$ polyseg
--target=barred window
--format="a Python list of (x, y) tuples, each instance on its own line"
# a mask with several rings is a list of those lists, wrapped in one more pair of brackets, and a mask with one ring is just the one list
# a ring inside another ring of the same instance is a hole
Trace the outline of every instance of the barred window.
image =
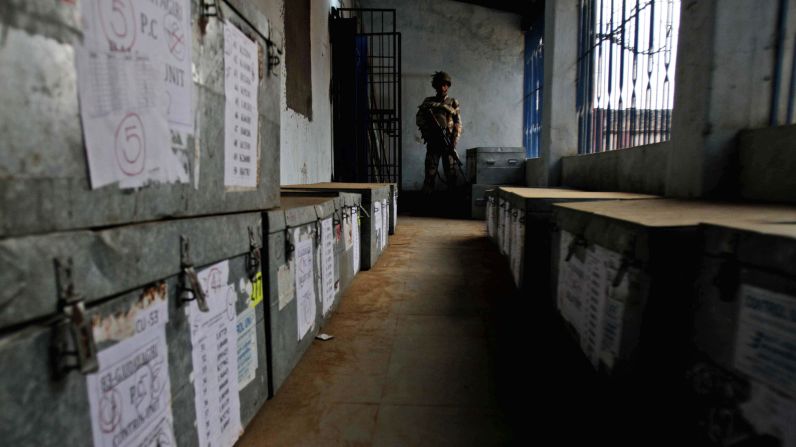
[(584, 154), (624, 148), (670, 140), (671, 118), (675, 84), (674, 79), (680, 12), (680, 0), (580, 0), (577, 101), (579, 133), (578, 140), (578, 153)]

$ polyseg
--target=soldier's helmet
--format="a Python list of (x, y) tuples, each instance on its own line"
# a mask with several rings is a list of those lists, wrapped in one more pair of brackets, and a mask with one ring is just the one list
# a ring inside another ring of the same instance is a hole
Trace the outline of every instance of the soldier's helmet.
[(437, 85), (441, 85), (442, 83), (446, 83), (450, 86), (452, 84), (451, 80), (451, 76), (447, 73), (443, 71), (438, 71), (433, 74), (432, 79), (432, 86), (436, 88)]

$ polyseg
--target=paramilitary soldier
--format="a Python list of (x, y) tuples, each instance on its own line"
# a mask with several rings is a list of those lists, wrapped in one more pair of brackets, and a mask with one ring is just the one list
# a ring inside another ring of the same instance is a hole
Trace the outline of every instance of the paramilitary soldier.
[[(423, 192), (429, 194), (433, 191), (437, 174), (437, 167), (441, 158), (445, 172), (448, 189), (454, 188), (457, 182), (456, 171), (456, 155), (455, 148), (462, 131), (461, 115), (458, 101), (448, 96), (448, 90), (451, 85), (451, 76), (445, 72), (439, 71), (432, 75), (432, 85), (436, 92), (436, 96), (427, 97), (419, 107), (416, 117), (416, 123), (427, 146)], [(444, 131), (451, 146), (446, 147), (446, 143), (440, 130)]]

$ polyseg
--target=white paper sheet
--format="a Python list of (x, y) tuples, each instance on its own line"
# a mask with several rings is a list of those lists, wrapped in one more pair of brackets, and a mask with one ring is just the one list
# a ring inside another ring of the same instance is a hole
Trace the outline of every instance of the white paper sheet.
[(104, 316), (100, 319), (92, 319), (92, 327), (95, 343), (101, 343), (107, 341), (122, 341), (138, 333), (148, 330), (154, 326), (167, 324), (169, 318), (168, 311), (168, 289), (163, 281), (153, 286), (146, 288), (137, 302), (124, 313), (116, 313)]
[(350, 250), (353, 246), (353, 239), (352, 230), (353, 226), (352, 224), (353, 220), (351, 216), (356, 208), (351, 208), (351, 211), (348, 216), (343, 219), (343, 234), (345, 245), (345, 249), (346, 251)]
[(238, 390), (242, 390), (247, 385), (255, 379), (258, 362), (256, 318), (255, 308), (247, 307), (247, 309), (237, 315), (237, 336)]
[(522, 273), (521, 269), (523, 258), (522, 260), (525, 241), (524, 237), (525, 235), (525, 225), (519, 219), (513, 222), (513, 231), (511, 251), (511, 265), (513, 277), (514, 277), (515, 285), (519, 287)]
[(161, 445), (176, 445), (173, 429), (168, 353), (164, 324), (157, 324), (98, 353), (99, 371), (86, 377), (91, 416), (94, 447), (113, 447)]
[(492, 222), (493, 205), (491, 201), (487, 200), (485, 213), (486, 219), (486, 228), (487, 234), (490, 238), (493, 237)]
[(796, 299), (791, 296), (743, 283), (739, 292), (741, 300), (737, 334), (735, 342), (735, 367), (755, 379), (792, 396), (796, 396)]
[(279, 311), (283, 310), (285, 306), (293, 300), (295, 296), (295, 280), (293, 275), (295, 262), (292, 259), (278, 268), (277, 275), (277, 281), (279, 292)]
[(309, 237), (301, 239), (299, 235), (299, 230), (297, 229), (294, 234), (295, 252), (295, 285), (297, 301), (298, 337), (299, 342), (314, 327), (316, 312), (316, 299), (314, 287), (314, 268), (313, 245), (314, 241)]
[(585, 268), (585, 264), (577, 255), (573, 255), (568, 261), (566, 259), (573, 236), (565, 231), (561, 231), (560, 245), (558, 287), (558, 302), (559, 310), (563, 318), (572, 325), (576, 332), (580, 335), (583, 326), (582, 322), (583, 306), (583, 291), (585, 286), (587, 275)]
[(388, 205), (387, 198), (382, 201), (382, 244), (381, 249), (383, 250), (388, 245), (389, 235), (389, 227), (390, 211)]
[(323, 315), (328, 314), (334, 302), (335, 292), (334, 261), (334, 238), (332, 222), (332, 218), (327, 218), (321, 222), (322, 236), (321, 258), (322, 272), (323, 308)]
[(229, 284), (229, 261), (222, 261), (198, 272), (198, 278), (207, 297), (209, 312), (201, 312), (195, 302), (189, 304), (189, 318), (191, 334), (197, 428), (200, 447), (213, 446), (231, 447), (242, 432), (238, 387), (237, 342), (237, 316), (235, 306), (237, 298), (233, 285)]
[(741, 411), (758, 433), (770, 434), (780, 439), (782, 447), (796, 447), (796, 426), (793, 422), (796, 418), (796, 401), (793, 397), (782, 394), (765, 385), (752, 380), (749, 400), (740, 405)]
[(225, 100), (225, 170), (224, 185), (236, 189), (252, 189), (257, 187), (258, 180), (259, 152), (257, 144), (258, 132), (258, 53), (257, 44), (251, 40), (234, 25), (228, 22), (224, 27)]
[(377, 201), (373, 203), (373, 208), (370, 225), (375, 231), (375, 238), (376, 246), (380, 251), (382, 247), (382, 227), (383, 229), (382, 220), (382, 203)]
[(353, 206), (350, 218), (351, 220), (351, 228), (353, 252), (353, 259), (354, 273), (359, 273), (361, 266), (360, 226), (359, 223), (358, 209)]
[(397, 213), (398, 209), (397, 198), (397, 193), (395, 193), (394, 195), (393, 193), (392, 207), (392, 211), (391, 215), (392, 221), (392, 226), (394, 230), (397, 228)]
[(121, 188), (135, 188), (151, 183), (189, 182), (188, 148), (185, 144), (185, 134), (193, 133), (191, 58), (192, 43), (189, 0), (167, 2), (145, 2), (84, 0), (81, 4), (84, 43), (75, 47), (79, 97), (92, 189), (118, 182)]
[(603, 332), (602, 330), (604, 311), (606, 300), (608, 283), (606, 277), (606, 267), (601, 252), (594, 247), (587, 249), (584, 267), (585, 283), (581, 289), (582, 295), (582, 327), (580, 331), (581, 339), (581, 347), (586, 356), (596, 368), (599, 359)]

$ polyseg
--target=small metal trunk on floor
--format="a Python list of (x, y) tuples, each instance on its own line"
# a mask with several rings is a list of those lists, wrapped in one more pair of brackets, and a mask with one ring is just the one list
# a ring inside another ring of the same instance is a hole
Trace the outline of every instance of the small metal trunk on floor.
[[(315, 205), (320, 227), (328, 226), (326, 231), (331, 231), (332, 244), (334, 256), (333, 274), (330, 288), (325, 275), (322, 279), (323, 287), (333, 290), (333, 300), (324, 301), (323, 311), (321, 317), (324, 324), (339, 304), (342, 296), (353, 280), (359, 269), (359, 264), (355, 265), (355, 251), (353, 247), (353, 217), (361, 204), (361, 194), (330, 191), (294, 190), (283, 190), (282, 197), (290, 197), (295, 203), (296, 198), (301, 197), (304, 203)], [(322, 243), (326, 243), (322, 234)], [(332, 219), (324, 224), (325, 219)]]
[(516, 185), (521, 185), (525, 183), (525, 149), (521, 147), (479, 147), (466, 150), (466, 164), (469, 184)]
[(784, 445), (794, 440), (788, 436), (796, 409), (796, 291), (796, 220), (771, 217), (759, 212), (737, 214), (731, 218), (700, 225), (704, 243), (698, 279), (696, 285), (693, 328), (696, 352), (687, 374), (694, 394), (694, 408), (697, 412), (703, 436), (721, 444), (734, 440), (761, 441), (763, 436), (773, 437)]
[(269, 390), (271, 396), (275, 395), (310, 345), (318, 331), (323, 303), (321, 270), (322, 230), (316, 210), (317, 203), (332, 202), (332, 199), (309, 200), (305, 197), (283, 196), (281, 200), (282, 208), (266, 211), (263, 216), (264, 233), (267, 239), (266, 249), (263, 253), (263, 263), (267, 268), (270, 277), (267, 335), (268, 333), (270, 385)]
[[(220, 412), (226, 404), (231, 428), (249, 422), (268, 398), (268, 374), (263, 303), (257, 301), (257, 283), (262, 283), (258, 250), (262, 244), (260, 213), (249, 213), (121, 226), (98, 231), (74, 231), (0, 240), (0, 273), (3, 278), (0, 317), (0, 412), (0, 437), (10, 445), (92, 445), (92, 436), (114, 436), (118, 440), (157, 436), (161, 442), (189, 446), (199, 445), (198, 402), (195, 388), (210, 369), (227, 378), (204, 385), (228, 397), (214, 403)], [(204, 330), (197, 321), (215, 312), (220, 321), (211, 343), (200, 337)], [(213, 351), (200, 358), (200, 345)]]
[(390, 184), (386, 183), (318, 183), (302, 185), (282, 185), (283, 190), (297, 189), (327, 191), (337, 191), (361, 194), (362, 208), (357, 214), (361, 224), (361, 270), (368, 270), (373, 267), (384, 249), (388, 244), (389, 223), (392, 219), (390, 215), (392, 207), (389, 203), (390, 197)]
[[(206, 27), (200, 27), (202, 7), (194, 0), (186, 10), (177, 2), (146, 2), (176, 29), (175, 57), (185, 58), (183, 51), (190, 51), (191, 59), (169, 60), (170, 68), (179, 72), (179, 81), (190, 93), (190, 104), (180, 104), (189, 116), (177, 125), (178, 118), (169, 116), (169, 127), (163, 137), (171, 149), (163, 152), (158, 145), (145, 145), (147, 136), (155, 135), (154, 125), (133, 106), (124, 104), (129, 98), (112, 95), (125, 89), (113, 83), (125, 84), (123, 72), (117, 77), (97, 75), (106, 83), (96, 91), (108, 95), (97, 99), (97, 104), (79, 103), (76, 58), (89, 33), (83, 29), (91, 21), (82, 14), (81, 2), (32, 0), (3, 2), (3, 44), (0, 48), (0, 78), (5, 82), (0, 90), (0, 119), (4, 130), (0, 162), (0, 210), (0, 238), (150, 221), (168, 217), (181, 217), (260, 210), (278, 206), (279, 174), (279, 103), (280, 79), (267, 62), (274, 44), (269, 41), (269, 21), (253, 6), (234, 0), (235, 11), (225, 2), (217, 2), (225, 19), (207, 18)], [(262, 63), (257, 69), (256, 186), (244, 188), (225, 185), (225, 134), (224, 25), (237, 27), (255, 43)], [(123, 107), (131, 108), (129, 114), (106, 118), (116, 127), (116, 140), (107, 142), (110, 159), (91, 170), (86, 148), (87, 124), (81, 121), (80, 107), (111, 108), (101, 113), (121, 113)], [(114, 4), (112, 27), (127, 30), (136, 20)], [(144, 172), (154, 177), (123, 190), (120, 183)], [(95, 181), (92, 188), (92, 176), (113, 174), (122, 180)], [(97, 61), (96, 71), (104, 73), (118, 66)], [(141, 57), (142, 70), (148, 69), (151, 60)], [(117, 61), (127, 51), (107, 55)], [(153, 20), (163, 34), (165, 25)]]

